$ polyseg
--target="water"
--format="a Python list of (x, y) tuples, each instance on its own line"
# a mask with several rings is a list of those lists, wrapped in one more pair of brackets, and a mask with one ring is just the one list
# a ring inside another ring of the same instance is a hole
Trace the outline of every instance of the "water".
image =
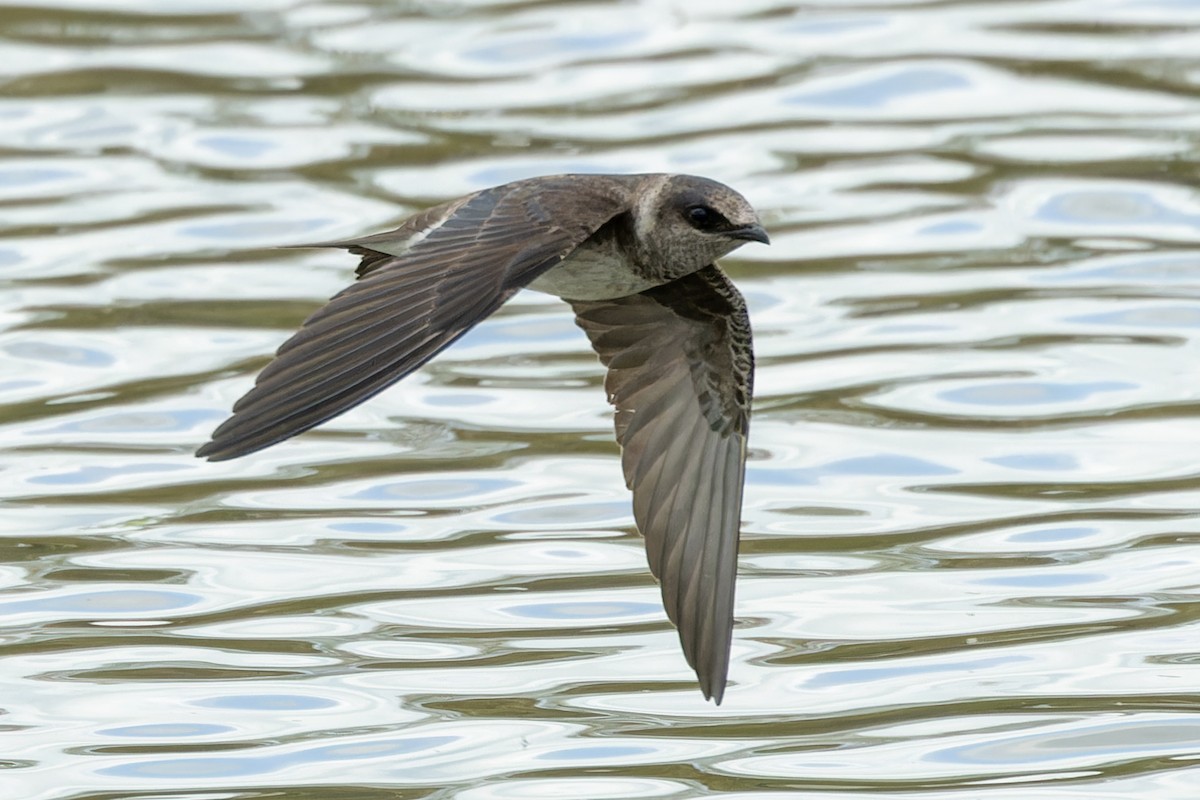
[[(0, 327), (0, 615), (0, 795), (23, 800), (149, 798), (732, 798), (1007, 800), (1194, 798), (1200, 775), (1200, 624), (1196, 618), (1200, 533), (1200, 378), (1200, 207), (1194, 166), (1200, 121), (1200, 3), (1164, 0), (972, 2), (404, 3), (196, 0), (26, 0), (0, 9)], [(350, 279), (354, 258), (274, 246), (374, 232), (431, 203), (518, 176), (570, 171), (693, 171), (737, 186), (764, 212), (774, 246), (744, 248), (726, 263), (751, 303), (759, 363), (730, 690), (721, 708), (703, 702), (660, 607), (623, 488), (599, 364), (560, 302), (527, 292), (415, 377), (317, 432), (243, 460), (209, 465), (190, 456), (297, 322)]]

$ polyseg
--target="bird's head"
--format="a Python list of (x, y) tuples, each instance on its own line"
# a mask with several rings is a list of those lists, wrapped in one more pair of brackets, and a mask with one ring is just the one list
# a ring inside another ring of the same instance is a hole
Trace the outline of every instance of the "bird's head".
[(709, 179), (688, 175), (662, 176), (660, 183), (648, 191), (635, 210), (636, 228), (640, 246), (650, 257), (661, 260), (685, 272), (701, 268), (751, 240), (769, 245), (769, 238), (755, 211), (743, 196), (728, 186)]

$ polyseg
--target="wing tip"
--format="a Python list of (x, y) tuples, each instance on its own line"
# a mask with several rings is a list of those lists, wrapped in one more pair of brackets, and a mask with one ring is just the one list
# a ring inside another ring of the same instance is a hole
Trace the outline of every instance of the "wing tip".
[(716, 663), (702, 663), (702, 667), (693, 667), (697, 676), (700, 688), (706, 700), (712, 700), (717, 707), (722, 704), (728, 680), (729, 660), (729, 653), (727, 649), (723, 655), (718, 653)]
[(214, 439), (206, 443), (195, 451), (194, 456), (210, 462), (216, 462), (228, 460), (235, 458), (244, 453), (231, 451), (228, 445), (221, 443)]
[(195, 451), (194, 456), (212, 462), (227, 461), (256, 452), (276, 443), (282, 439), (268, 439), (256, 434), (252, 431), (248, 434), (224, 430), (233, 418), (217, 428), (212, 435), (210, 440)]

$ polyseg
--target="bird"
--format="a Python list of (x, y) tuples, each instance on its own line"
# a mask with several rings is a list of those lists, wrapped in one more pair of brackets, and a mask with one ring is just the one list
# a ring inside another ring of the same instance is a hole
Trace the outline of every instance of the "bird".
[(318, 310), (286, 341), (196, 455), (214, 462), (244, 456), (304, 432), (354, 407), (418, 369), (525, 287), (567, 300), (606, 371), (605, 390), (612, 405), (623, 473), (652, 574), (659, 580), (665, 611), (678, 632), (683, 652), (705, 698), (720, 705), (726, 688), (734, 621), (734, 595), (754, 366), (750, 325), (745, 300), (715, 261), (748, 242), (771, 243), (758, 214), (741, 194), (720, 182), (690, 174), (569, 174), (534, 177), (483, 189), (415, 214), (393, 231), (307, 246), (342, 248), (360, 257), (355, 281)]

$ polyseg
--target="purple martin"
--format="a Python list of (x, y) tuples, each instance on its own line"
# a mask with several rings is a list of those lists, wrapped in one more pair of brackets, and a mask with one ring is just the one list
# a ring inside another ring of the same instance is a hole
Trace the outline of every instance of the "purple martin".
[(287, 340), (197, 455), (215, 461), (240, 457), (295, 436), (356, 406), (417, 369), (526, 287), (566, 299), (607, 371), (605, 387), (613, 407), (625, 481), (632, 493), (635, 524), (645, 540), (651, 572), (659, 579), (666, 612), (678, 629), (684, 653), (705, 697), (720, 703), (726, 686), (733, 622), (734, 591), (753, 374), (751, 331), (744, 299), (714, 261), (749, 241), (770, 243), (752, 206), (735, 190), (706, 178), (674, 174), (542, 176), (485, 189), (416, 214), (394, 231), (319, 245), (344, 248), (359, 256), (358, 281), (336, 295)]

